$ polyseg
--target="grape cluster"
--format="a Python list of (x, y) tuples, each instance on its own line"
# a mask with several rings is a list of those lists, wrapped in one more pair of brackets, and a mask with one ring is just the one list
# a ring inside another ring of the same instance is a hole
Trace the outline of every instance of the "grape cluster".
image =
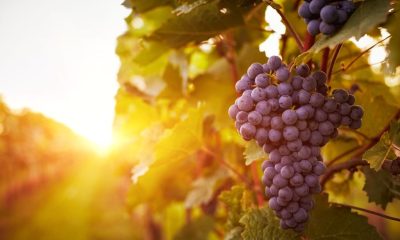
[(306, 21), (307, 25), (307, 30), (310, 34), (314, 36), (320, 33), (327, 35), (331, 35), (344, 25), (347, 20), (357, 7), (354, 4), (351, 0), (305, 0), (303, 4), (298, 8), (298, 14)]
[(235, 120), (236, 127), (243, 139), (249, 141), (254, 139), (257, 143), (269, 156), (262, 166), (263, 174), (262, 184), (266, 185), (265, 193), (269, 201), (269, 205), (280, 219), (282, 228), (291, 228), (298, 231), (302, 231), (308, 218), (308, 211), (312, 208), (314, 203), (311, 195), (320, 192), (319, 176), (324, 173), (325, 167), (322, 161), (320, 148), (326, 144), (330, 138), (335, 137), (338, 133), (337, 129), (341, 124), (356, 129), (360, 127), (363, 114), (362, 107), (354, 105), (355, 97), (342, 89), (335, 90), (328, 97), (327, 77), (324, 72), (318, 71), (311, 73), (307, 64), (297, 66), (294, 75), (278, 56), (271, 56), (266, 64), (253, 63), (248, 70), (236, 84), (236, 90), (240, 95), (228, 111), (230, 117)]

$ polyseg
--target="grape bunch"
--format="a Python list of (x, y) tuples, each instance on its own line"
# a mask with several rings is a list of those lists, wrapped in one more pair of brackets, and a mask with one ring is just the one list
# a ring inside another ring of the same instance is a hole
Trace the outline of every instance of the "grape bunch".
[(308, 218), (308, 213), (313, 207), (314, 203), (311, 195), (321, 191), (319, 177), (325, 170), (321, 155), (321, 147), (338, 134), (337, 128), (342, 125), (355, 129), (361, 128), (361, 119), (363, 115), (362, 107), (354, 105), (355, 98), (344, 89), (336, 89), (328, 96), (327, 77), (324, 72), (318, 71), (311, 73), (307, 64), (297, 66), (293, 75), (287, 67), (278, 56), (273, 56), (268, 59), (267, 64), (253, 63), (246, 72), (236, 84), (236, 91), (241, 94), (229, 108), (228, 112), (230, 117), (235, 120), (235, 125), (242, 138), (247, 141), (254, 140), (270, 157), (262, 164), (263, 176), (262, 180), (265, 187), (265, 193), (269, 201), (269, 205), (280, 219), (282, 228), (290, 228), (298, 231), (302, 231)]
[(326, 35), (331, 35), (339, 29), (339, 28), (345, 24), (347, 20), (356, 8), (355, 4), (350, 0), (305, 0), (303, 4), (298, 8), (298, 14), (306, 21), (307, 25), (307, 30), (311, 35), (315, 36), (319, 33)]

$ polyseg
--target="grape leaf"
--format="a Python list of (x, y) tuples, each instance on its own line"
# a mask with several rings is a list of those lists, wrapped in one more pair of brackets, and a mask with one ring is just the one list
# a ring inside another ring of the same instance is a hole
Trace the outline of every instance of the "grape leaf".
[(373, 240), (382, 239), (373, 226), (368, 224), (367, 218), (356, 213), (352, 212), (350, 208), (346, 207), (332, 205), (328, 203), (328, 197), (326, 193), (322, 195), (316, 196), (316, 201), (315, 208), (313, 209), (305, 232), (309, 239), (316, 240)]
[(363, 189), (367, 194), (369, 201), (377, 204), (381, 206), (384, 210), (388, 203), (392, 202), (393, 198), (400, 198), (400, 182), (395, 180), (393, 176), (388, 172), (384, 170), (376, 171), (368, 167), (363, 167), (363, 172), (365, 176), (365, 184)]
[[(398, 10), (392, 13), (389, 17), (387, 22), (386, 27), (388, 31), (391, 35), (392, 36), (387, 46), (388, 56), (388, 63), (387, 67), (390, 72), (395, 73), (398, 66), (400, 66), (400, 34), (398, 30), (398, 25), (400, 21), (400, 14)], [(396, 6), (398, 7), (399, 5), (397, 2)]]
[(161, 6), (170, 5), (175, 5), (175, 0), (125, 0), (123, 4), (125, 6), (133, 9), (134, 12), (138, 13), (142, 13), (153, 9)]
[(279, 222), (272, 211), (267, 207), (259, 209), (253, 209), (247, 212), (240, 220), (240, 222), (244, 227), (242, 234), (243, 239), (261, 240), (268, 239), (283, 239), (287, 240), (294, 239), (292, 240), (299, 239), (300, 236), (292, 231), (284, 230), (280, 228)]
[(212, 217), (208, 216), (201, 216), (191, 221), (182, 228), (173, 239), (176, 240), (185, 240), (189, 239), (194, 240), (201, 240), (208, 239), (208, 236), (214, 226), (214, 221)]
[(249, 143), (248, 141), (246, 148), (244, 152), (245, 160), (246, 160), (245, 164), (248, 166), (252, 164), (251, 163), (255, 161), (260, 160), (266, 159), (267, 155), (266, 154), (262, 149), (262, 148), (258, 146), (258, 144), (254, 141), (250, 141)]
[(398, 120), (393, 122), (392, 122), (390, 126), (389, 133), (389, 137), (394, 145), (399, 146), (400, 146), (400, 120)]
[(370, 167), (376, 170), (376, 171), (380, 170), (384, 160), (388, 159), (393, 159), (395, 156), (391, 146), (392, 142), (392, 141), (389, 137), (389, 133), (385, 133), (381, 138), (380, 141), (371, 148), (366, 151), (363, 156), (363, 159), (367, 160), (370, 165)]
[(345, 41), (354, 36), (358, 39), (375, 27), (382, 23), (386, 20), (388, 12), (390, 8), (390, 0), (366, 0), (363, 1), (341, 29), (337, 33), (332, 36), (326, 37), (321, 37), (312, 47), (308, 52), (317, 52), (321, 50), (326, 47), (333, 46), (340, 43)]
[(219, 181), (227, 177), (227, 172), (222, 169), (218, 169), (220, 170), (215, 171), (212, 175), (200, 178), (193, 182), (193, 188), (187, 195), (185, 201), (185, 206), (186, 208), (190, 208), (198, 206), (202, 205), (201, 204), (209, 202), (212, 197), (214, 193), (215, 187)]
[(243, 24), (244, 20), (239, 8), (235, 5), (226, 1), (219, 0), (206, 4), (200, 5), (193, 9), (188, 13), (180, 15), (170, 19), (152, 34), (150, 35), (149, 39), (158, 41), (164, 43), (173, 48), (179, 48), (191, 42), (199, 42), (210, 38), (226, 30)]

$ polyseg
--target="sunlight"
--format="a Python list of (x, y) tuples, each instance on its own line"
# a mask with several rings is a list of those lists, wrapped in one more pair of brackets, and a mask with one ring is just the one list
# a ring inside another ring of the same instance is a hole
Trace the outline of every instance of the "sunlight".
[(285, 25), (281, 22), (281, 18), (279, 14), (272, 7), (268, 6), (266, 9), (265, 14), (265, 21), (269, 24), (264, 28), (267, 30), (273, 30), (274, 32), (275, 33), (270, 34), (266, 40), (259, 45), (259, 50), (266, 53), (264, 54), (268, 57), (275, 55), (279, 56), (280, 54), (279, 48), (279, 44), (281, 37), (281, 35), (285, 33), (286, 29)]

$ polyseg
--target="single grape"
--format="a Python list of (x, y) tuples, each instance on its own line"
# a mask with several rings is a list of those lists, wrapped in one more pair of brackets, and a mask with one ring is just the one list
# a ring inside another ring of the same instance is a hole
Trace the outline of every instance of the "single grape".
[(269, 201), (269, 207), (273, 210), (277, 211), (281, 209), (282, 207), (277, 203), (277, 199), (276, 197), (272, 197)]
[(324, 95), (323, 95), (319, 93), (313, 93), (310, 98), (310, 99), (309, 103), (314, 107), (316, 108), (319, 107), (323, 106), (325, 98)]
[(294, 76), (292, 79), (291, 84), (294, 90), (300, 90), (302, 87), (303, 78), (299, 76)]
[(263, 116), (261, 124), (261, 126), (265, 128), (270, 126), (271, 118), (270, 116)]
[(257, 75), (262, 73), (264, 72), (263, 67), (260, 63), (255, 63), (251, 64), (247, 71), (247, 75), (248, 75), (250, 79), (254, 79)]
[(265, 91), (266, 95), (269, 99), (273, 98), (277, 98), (279, 95), (279, 93), (277, 87), (273, 85), (269, 85), (269, 86), (265, 88)]
[(263, 88), (257, 87), (253, 89), (251, 93), (251, 98), (256, 102), (258, 102), (264, 100), (266, 98), (266, 94)]
[(307, 173), (312, 171), (312, 167), (313, 167), (311, 163), (307, 160), (301, 160), (299, 163), (300, 168), (301, 168), (304, 173)]
[(284, 165), (282, 163), (279, 163), (275, 164), (274, 168), (276, 172), (278, 172), (279, 173)]
[(348, 126), (350, 125), (352, 121), (350, 117), (346, 116), (343, 116), (341, 120), (341, 125)]
[(320, 147), (316, 146), (312, 146), (311, 149), (312, 156), (316, 157), (314, 156), (320, 156), (321, 152), (321, 151)]
[(310, 69), (308, 65), (306, 64), (302, 64), (296, 67), (296, 73), (302, 77), (307, 77), (309, 75), (310, 71)]
[(291, 204), (290, 202), (286, 208), (290, 213), (294, 213), (297, 212), (298, 208), (299, 210), (299, 206), (298, 202), (291, 202)]
[(278, 192), (278, 197), (282, 199), (287, 202), (290, 202), (288, 201), (292, 200), (293, 196), (293, 191), (288, 187), (283, 187), (285, 188), (281, 188)]
[(304, 181), (304, 179), (302, 175), (298, 173), (294, 173), (296, 174), (289, 180), (291, 181), (289, 181), (292, 186), (297, 187), (302, 185)]
[(289, 141), (293, 141), (297, 139), (299, 135), (299, 132), (297, 128), (293, 126), (288, 126), (283, 129), (283, 136), (285, 140)]
[(266, 64), (261, 65), (263, 66), (263, 70), (264, 72), (269, 74), (272, 73), (272, 70), (270, 66), (266, 63)]
[(325, 0), (315, 0), (311, 1), (309, 5), (309, 9), (312, 14), (319, 14), (321, 10), (327, 3), (327, 1)]
[(337, 9), (337, 14), (338, 16), (336, 22), (338, 24), (344, 24), (347, 20), (348, 19), (348, 15), (346, 11), (341, 9)]
[(336, 7), (332, 5), (326, 5), (321, 9), (320, 16), (322, 20), (326, 23), (330, 24), (334, 24), (338, 18), (338, 13)]
[(305, 2), (299, 7), (298, 12), (299, 16), (301, 16), (303, 18), (312, 18), (313, 16), (314, 15), (310, 12), (309, 7), (309, 3), (307, 2)]
[(280, 105), (278, 99), (271, 98), (273, 99), (268, 99), (267, 102), (271, 107), (272, 112), (273, 111), (277, 111), (279, 109)]
[(280, 58), (277, 56), (272, 56), (268, 59), (267, 63), (270, 67), (270, 69), (274, 71), (281, 67), (282, 62), (281, 58)]
[(267, 176), (265, 177), (272, 180), (275, 176), (277, 173), (274, 168), (275, 167), (267, 167), (264, 171), (264, 176)]
[(269, 157), (270, 161), (274, 163), (278, 163), (280, 161), (281, 157), (281, 156), (278, 150), (276, 149), (274, 149), (269, 155)]
[(353, 120), (349, 126), (351, 129), (358, 129), (362, 126), (362, 122), (359, 118), (359, 120)]
[(252, 98), (248, 96), (242, 96), (238, 98), (237, 105), (239, 109), (239, 110), (244, 111), (248, 111), (252, 110), (254, 104)]
[(271, 111), (271, 107), (267, 102), (267, 101), (263, 100), (265, 101), (261, 101), (256, 104), (255, 110), (261, 114), (264, 115), (268, 115)]
[(248, 141), (252, 139), (255, 136), (256, 132), (256, 127), (253, 125), (249, 123), (244, 123), (240, 128), (240, 133), (244, 139)]
[(307, 30), (311, 35), (316, 36), (319, 32), (320, 34), (320, 27), (321, 21), (317, 19), (315, 19), (310, 21), (309, 21), (307, 25)]
[[(299, 120), (298, 122), (297, 120), (296, 127), (301, 131), (306, 129), (308, 124), (307, 125), (307, 121), (303, 120)], [(297, 116), (297, 113), (296, 114)]]
[(309, 113), (305, 107), (301, 107), (295, 110), (296, 112), (296, 114), (299, 120), (306, 120), (308, 117)]
[(354, 120), (360, 120), (362, 117), (364, 113), (363, 109), (359, 106), (351, 106), (351, 108), (350, 117)]
[(293, 152), (295, 152), (296, 150), (296, 152), (300, 150), (302, 146), (302, 141), (300, 139), (296, 139), (296, 140), (288, 142), (287, 145), (288, 149)]
[(236, 118), (236, 116), (240, 110), (239, 109), (236, 104), (234, 104), (230, 106), (228, 110), (228, 113), (230, 117), (231, 118), (235, 120)]
[(273, 179), (273, 183), (276, 187), (281, 188), (286, 187), (288, 184), (288, 180), (284, 178), (279, 174), (278, 174), (276, 175), (275, 175)]
[(257, 111), (253, 111), (248, 114), (248, 122), (253, 125), (255, 126), (261, 123), (262, 119), (262, 115)]
[(353, 105), (355, 103), (355, 99), (354, 95), (350, 94), (349, 94), (347, 102), (349, 105)]
[(356, 8), (353, 2), (351, 1), (342, 1), (339, 3), (339, 7), (344, 10), (349, 14), (351, 14), (355, 9)]
[(267, 167), (272, 167), (273, 165), (273, 163), (267, 160), (265, 160), (264, 162), (263, 160), (262, 167), (262, 171), (264, 172)]
[(275, 148), (273, 145), (266, 143), (263, 145), (263, 151), (267, 153), (271, 153)]
[(277, 69), (275, 75), (276, 73), (276, 77), (279, 82), (284, 82), (288, 80), (290, 76), (290, 72), (286, 66), (281, 66), (281, 67)]
[(284, 82), (282, 83), (281, 83), (277, 86), (278, 92), (281, 96), (284, 95), (291, 95), (293, 93), (293, 89), (291, 85), (291, 84)]
[(284, 221), (285, 225), (291, 228), (295, 228), (297, 226), (297, 222), (292, 218)]
[(296, 186), (294, 190), (297, 195), (301, 197), (305, 196), (309, 194), (309, 186), (308, 188), (307, 184), (303, 184), (301, 185), (297, 187)]
[(297, 223), (301, 223), (306, 222), (308, 218), (308, 214), (307, 211), (302, 208), (298, 208), (300, 209), (295, 213), (293, 214), (293, 218)]
[(313, 174), (309, 175), (308, 174), (305, 178), (305, 181), (307, 185), (311, 188), (317, 186), (319, 183), (318, 176)]
[(280, 131), (273, 129), (272, 128), (269, 132), (269, 140), (272, 142), (278, 142), (280, 141), (282, 137), (282, 133)]
[(339, 103), (345, 103), (348, 99), (349, 95), (348, 92), (342, 89), (335, 89), (333, 92), (333, 96), (334, 100), (335, 100)]
[(285, 110), (282, 114), (282, 119), (283, 123), (285, 123), (287, 125), (291, 125), (295, 124), (298, 119), (297, 115), (295, 110), (289, 109)]
[(329, 136), (333, 134), (335, 128), (333, 124), (332, 123), (328, 121), (325, 121), (319, 124), (319, 128), (318, 129), (320, 133), (324, 136)]
[(330, 113), (335, 112), (337, 110), (338, 106), (338, 105), (336, 101), (332, 99), (328, 99), (324, 104), (323, 109), (325, 112)]
[(322, 21), (319, 27), (320, 32), (324, 34), (325, 35), (332, 35), (337, 29), (337, 27), (335, 25), (326, 23), (327, 22)]
[(326, 83), (327, 79), (327, 75), (323, 72), (321, 71), (317, 71), (313, 73), (312, 76), (316, 81), (317, 83), (317, 85), (321, 85)]
[(285, 209), (281, 209), (280, 213), (281, 217), (281, 219), (285, 219), (284, 220), (292, 218), (292, 214), (287, 210)]
[(292, 103), (292, 98), (290, 96), (286, 95), (279, 97), (279, 106), (284, 109), (288, 109), (288, 108), (292, 107), (293, 101)]
[(316, 131), (312, 131), (311, 134), (309, 142), (313, 145), (315, 146), (319, 146), (321, 145), (323, 141), (323, 137), (320, 132)]
[(236, 122), (240, 123), (244, 124), (243, 123), (247, 122), (248, 117), (248, 113), (244, 111), (239, 111), (237, 115), (236, 116)]
[(339, 107), (339, 113), (342, 115), (346, 115), (350, 114), (351, 110), (351, 105), (349, 105), (349, 104), (345, 102), (345, 103), (340, 104)]
[(312, 131), (314, 131), (318, 129), (319, 123), (313, 120), (312, 120), (308, 122), (309, 129)]
[(319, 122), (322, 122), (327, 120), (328, 118), (328, 116), (326, 112), (319, 108), (315, 110), (315, 120)]
[(313, 171), (316, 175), (320, 176), (321, 175), (325, 172), (326, 167), (325, 166), (322, 162), (317, 162), (313, 167)]
[(279, 116), (274, 116), (276, 117), (272, 117), (271, 122), (271, 127), (274, 129), (279, 130), (283, 128), (284, 127), (284, 123), (281, 117)]
[(298, 153), (298, 157), (301, 159), (308, 159), (311, 155), (311, 148), (307, 146), (303, 146), (299, 151)]
[(246, 90), (251, 89), (251, 85), (252, 83), (250, 79), (249, 79), (247, 75), (244, 75), (241, 80), (237, 81), (235, 85), (236, 92), (241, 93), (242, 93)]
[(270, 83), (270, 77), (268, 75), (264, 74), (260, 74), (256, 76), (255, 80), (255, 84), (259, 87), (263, 88), (267, 87)]
[(311, 132), (310, 129), (306, 129), (301, 131), (300, 130), (299, 139), (304, 142), (305, 142), (309, 140), (311, 136)]
[(292, 176), (293, 178), (293, 176), (295, 172), (292, 166), (285, 166), (281, 169), (280, 173), (282, 176), (283, 177), (287, 179), (290, 179)]
[(308, 103), (309, 103), (311, 96), (311, 94), (307, 91), (303, 89), (301, 89), (300, 91), (299, 89), (298, 98), (299, 98), (298, 101), (300, 105), (304, 105)]
[(305, 78), (302, 85), (303, 89), (305, 89), (307, 91), (314, 91), (316, 87), (316, 81), (313, 77), (309, 76), (310, 77)]
[(284, 156), (290, 155), (291, 152), (290, 151), (287, 147), (286, 145), (283, 145), (279, 146), (278, 150), (281, 155)]

